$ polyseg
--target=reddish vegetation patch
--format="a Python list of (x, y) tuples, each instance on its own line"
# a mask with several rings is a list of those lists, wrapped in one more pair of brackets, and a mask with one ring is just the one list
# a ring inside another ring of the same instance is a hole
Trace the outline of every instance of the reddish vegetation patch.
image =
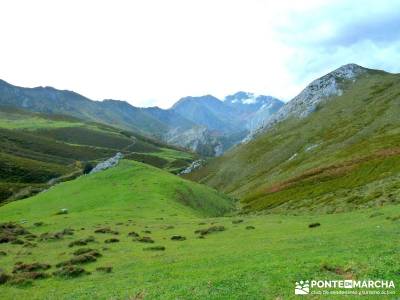
[(352, 170), (357, 167), (362, 163), (375, 159), (380, 159), (388, 157), (400, 155), (400, 146), (395, 148), (391, 148), (379, 150), (372, 154), (367, 156), (357, 158), (337, 164), (332, 165), (323, 167), (314, 168), (306, 171), (301, 174), (290, 179), (282, 182), (277, 183), (273, 185), (266, 189), (265, 193), (274, 193), (279, 192), (288, 188), (299, 182), (307, 180), (318, 179), (320, 180), (325, 178), (334, 177), (338, 177), (344, 175), (348, 173)]
[(268, 193), (273, 193), (281, 191), (293, 185), (293, 183), (289, 182), (283, 182), (274, 185), (270, 187), (265, 191)]
[(378, 157), (386, 157), (400, 155), (400, 147), (396, 147), (398, 148), (392, 148), (384, 149), (380, 150), (375, 153)]
[(355, 271), (351, 268), (344, 268), (336, 266), (332, 266), (325, 264), (324, 263), (321, 267), (322, 272), (323, 271), (327, 271), (342, 276), (346, 279), (355, 279)]
[(281, 191), (290, 187), (299, 182), (307, 180), (316, 179), (322, 179), (332, 177), (337, 177), (346, 174), (358, 165), (357, 163), (353, 163), (347, 162), (343, 164), (333, 165), (327, 167), (323, 167), (311, 169), (306, 171), (298, 176), (295, 177), (283, 182), (278, 183), (270, 187), (265, 191), (268, 193), (273, 193)]

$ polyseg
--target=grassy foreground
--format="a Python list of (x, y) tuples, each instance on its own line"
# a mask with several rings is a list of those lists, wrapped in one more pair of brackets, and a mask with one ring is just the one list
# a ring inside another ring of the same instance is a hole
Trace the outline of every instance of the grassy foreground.
[[(394, 205), (339, 214), (294, 216), (270, 215), (256, 215), (217, 217), (232, 210), (232, 202), (211, 189), (185, 180), (161, 170), (137, 162), (123, 161), (116, 168), (60, 184), (48, 191), (31, 198), (11, 203), (0, 208), (0, 222), (15, 221), (37, 236), (31, 243), (23, 239), (25, 244), (0, 243), (0, 250), (7, 254), (0, 257), (0, 266), (10, 275), (17, 261), (29, 264), (36, 262), (50, 264), (51, 268), (44, 272), (50, 274), (57, 270), (56, 264), (71, 259), (77, 249), (90, 248), (98, 251), (102, 255), (95, 261), (79, 265), (90, 273), (74, 278), (54, 276), (29, 282), (0, 284), (1, 299), (286, 299), (294, 298), (294, 281), (309, 279), (382, 279), (394, 280), (399, 286), (400, 272), (398, 264), (400, 257), (399, 232), (400, 206)], [(68, 228), (74, 229), (73, 234), (47, 240), (40, 240), (41, 234), (60, 232)], [(225, 230), (205, 235), (201, 238), (194, 231), (212, 226), (224, 226)], [(95, 241), (83, 246), (68, 247), (70, 243), (93, 235)], [(155, 243), (142, 243), (127, 235), (134, 230), (140, 237), (146, 236), (153, 239)], [(144, 252), (143, 248), (163, 246), (165, 250)], [(95, 233), (99, 228), (108, 228), (119, 233)], [(98, 271), (98, 267), (113, 267), (110, 273)], [(62, 208), (68, 208), (69, 213), (62, 215), (55, 214)], [(321, 226), (309, 229), (309, 223), (319, 222)], [(186, 237), (181, 241), (170, 240), (175, 235)], [(104, 243), (112, 238), (120, 240), (113, 243)], [(319, 296), (310, 296), (311, 300)]]

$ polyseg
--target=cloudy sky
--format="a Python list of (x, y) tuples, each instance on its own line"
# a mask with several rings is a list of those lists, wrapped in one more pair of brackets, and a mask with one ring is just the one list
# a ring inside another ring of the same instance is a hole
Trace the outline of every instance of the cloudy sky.
[(111, 98), (125, 100), (136, 106), (151, 106), (156, 105), (166, 108), (183, 96), (211, 94), (221, 98), (228, 94), (241, 90), (270, 95), (286, 100), (291, 99), (310, 81), (346, 63), (353, 62), (368, 67), (400, 73), (400, 0), (382, 0), (378, 1), (360, 0), (345, 1), (337, 0), (281, 0), (277, 1), (259, 0), (81, 0), (1, 0), (0, 7), (1, 46), (0, 51), (0, 78), (13, 84), (30, 87), (47, 85), (62, 89), (73, 90), (95, 100)]

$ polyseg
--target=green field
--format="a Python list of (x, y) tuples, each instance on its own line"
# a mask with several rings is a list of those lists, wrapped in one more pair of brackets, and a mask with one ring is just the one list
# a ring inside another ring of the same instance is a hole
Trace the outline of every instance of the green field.
[[(51, 268), (40, 272), (51, 274), (57, 270), (56, 264), (71, 259), (75, 250), (83, 248), (95, 249), (102, 254), (96, 261), (78, 265), (91, 273), (72, 278), (52, 275), (48, 278), (26, 281), (27, 273), (19, 273), (19, 278), (0, 286), (2, 299), (289, 299), (294, 298), (294, 282), (303, 279), (379, 279), (398, 280), (400, 276), (398, 262), (400, 258), (399, 231), (400, 207), (396, 205), (337, 214), (315, 215), (311, 214), (295, 215), (262, 214), (236, 215), (235, 202), (211, 189), (182, 179), (159, 169), (136, 162), (124, 160), (116, 167), (100, 173), (81, 177), (73, 181), (62, 183), (37, 196), (0, 207), (0, 220), (16, 222), (37, 236), (29, 243), (25, 237), (20, 237), (24, 244), (2, 243), (0, 249), (7, 254), (0, 257), (0, 266), (9, 275), (18, 261), (28, 264), (36, 262), (50, 264)], [(73, 229), (73, 235), (63, 235), (60, 239), (40, 240), (41, 234), (61, 232), (69, 228)], [(225, 230), (205, 235), (203, 239), (193, 232), (212, 226), (224, 226)], [(132, 231), (155, 240), (153, 244), (139, 242), (127, 234)], [(70, 242), (94, 236), (95, 241), (83, 246), (69, 247)], [(119, 232), (100, 234), (93, 231), (106, 227)], [(155, 246), (164, 246), (164, 251), (146, 251), (142, 249)], [(183, 236), (187, 240), (179, 241), (170, 240), (173, 235)], [(98, 267), (113, 267), (110, 273), (98, 271)], [(67, 208), (70, 213), (59, 215), (55, 214), (62, 208)], [(308, 224), (318, 222), (321, 226), (309, 229)], [(116, 238), (120, 242), (104, 243), (109, 238)], [(379, 299), (394, 299), (380, 295)], [(34, 226), (38, 222), (43, 222), (42, 226)], [(309, 299), (318, 299), (317, 295)]]

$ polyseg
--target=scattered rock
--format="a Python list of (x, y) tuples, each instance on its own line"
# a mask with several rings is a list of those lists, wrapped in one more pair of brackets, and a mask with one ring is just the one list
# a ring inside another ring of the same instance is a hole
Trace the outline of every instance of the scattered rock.
[(0, 285), (6, 283), (10, 278), (11, 277), (7, 274), (1, 269), (0, 270)]
[(133, 231), (131, 232), (130, 233), (129, 231), (128, 236), (133, 237), (139, 237), (139, 234)]
[(36, 243), (26, 242), (23, 247), (26, 248), (33, 248), (37, 247), (37, 244)]
[(40, 241), (44, 241), (53, 240), (61, 239), (62, 237), (62, 235), (58, 233), (51, 233), (47, 232), (42, 234), (41, 234), (39, 238)]
[(139, 237), (133, 240), (136, 241), (146, 243), (154, 243), (154, 239), (153, 241), (150, 237)]
[(112, 267), (110, 266), (103, 266), (101, 267), (97, 267), (96, 270), (100, 272), (109, 273), (113, 272), (112, 271)]
[(50, 275), (46, 273), (42, 272), (32, 271), (34, 272), (27, 272), (19, 273), (11, 277), (10, 283), (15, 284), (25, 284), (28, 280), (28, 282), (32, 280), (43, 279), (48, 278)]
[(51, 241), (63, 239), (64, 236), (67, 235), (72, 235), (74, 234), (74, 230), (69, 228), (66, 228), (60, 232), (50, 233), (47, 232), (40, 235), (39, 239), (42, 241)]
[(66, 265), (54, 272), (53, 271), (53, 275), (63, 277), (76, 277), (87, 274), (91, 274), (82, 268), (77, 266), (71, 265)]
[(372, 218), (383, 215), (385, 215), (381, 212), (376, 212), (372, 213), (369, 217)]
[(225, 229), (225, 227), (221, 225), (217, 226), (212, 226), (206, 229), (200, 229), (195, 231), (195, 234), (199, 234), (203, 236), (209, 234), (214, 233), (212, 232), (217, 232), (224, 231)]
[(94, 242), (95, 240), (94, 238), (90, 236), (91, 237), (89, 237), (85, 239), (81, 239), (74, 241), (68, 244), (70, 245), (67, 246), (71, 247), (78, 246), (84, 246), (91, 242)]
[(163, 246), (153, 246), (149, 247), (143, 248), (144, 251), (165, 251), (166, 248)]
[(232, 224), (238, 224), (243, 222), (243, 220), (241, 219), (237, 219), (239, 220), (234, 220), (233, 219)]
[(18, 244), (19, 245), (24, 244), (24, 241), (19, 239), (15, 239), (13, 240), (9, 243), (14, 244)]
[(118, 235), (119, 233), (119, 232), (112, 230), (108, 227), (104, 227), (106, 228), (101, 228), (94, 231), (96, 233), (109, 234), (113, 234)]
[(171, 240), (176, 241), (182, 241), (186, 240), (186, 237), (178, 235), (175, 235), (171, 237)]
[(29, 234), (25, 236), (25, 239), (29, 240), (30, 241), (31, 241), (37, 238), (37, 236), (33, 234)]
[(66, 266), (69, 265), (84, 264), (92, 262), (94, 262), (97, 260), (96, 256), (86, 253), (87, 254), (78, 255), (70, 259), (71, 260), (61, 262), (56, 265), (56, 267)]
[(103, 242), (106, 243), (114, 243), (119, 242), (119, 239), (113, 238), (109, 238), (111, 239), (107, 239)]
[(23, 264), (25, 263), (16, 263), (12, 272), (14, 273), (25, 272), (30, 272), (41, 271), (49, 269), (51, 267), (49, 264), (41, 263)]
[(69, 228), (67, 228), (65, 229), (61, 232), (63, 235), (73, 235), (74, 233), (74, 229)]
[(7, 223), (1, 223), (0, 226), (0, 243), (11, 243), (13, 242), (19, 245), (20, 241), (17, 241), (19, 236), (23, 236), (31, 233), (28, 231), (20, 225), (15, 223), (9, 222), (5, 222)]
[(63, 208), (59, 210), (56, 214), (57, 215), (62, 215), (70, 213), (69, 212), (67, 208)]
[(93, 256), (98, 257), (102, 256), (101, 253), (94, 249), (86, 248), (80, 248), (73, 252), (73, 255), (78, 256), (84, 254), (88, 254)]
[(400, 215), (396, 216), (388, 217), (385, 219), (393, 221), (397, 221), (400, 220)]
[(315, 223), (308, 224), (310, 225), (307, 227), (312, 228), (319, 227), (321, 224), (317, 222)]
[(8, 283), (13, 284), (11, 285), (22, 286), (31, 286), (33, 281), (23, 276), (13, 276), (9, 279)]

